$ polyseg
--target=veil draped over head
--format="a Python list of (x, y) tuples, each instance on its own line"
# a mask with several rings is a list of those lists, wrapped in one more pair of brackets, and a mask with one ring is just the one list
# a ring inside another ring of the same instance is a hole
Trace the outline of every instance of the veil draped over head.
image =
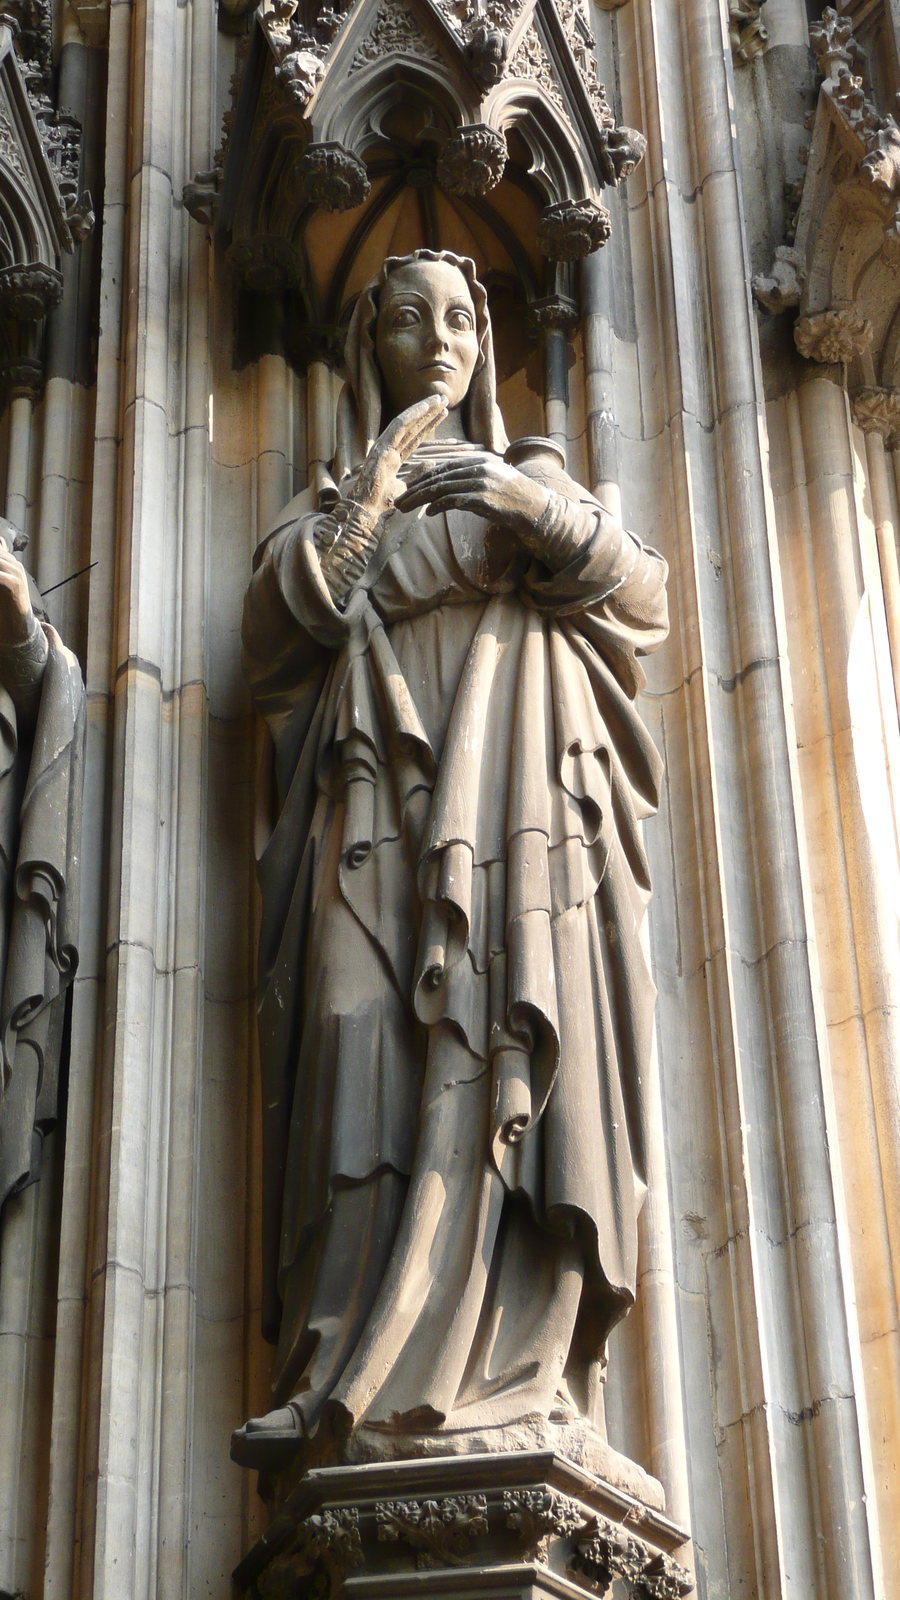
[(475, 310), (480, 355), (464, 404), (465, 432), (470, 442), (501, 455), (509, 444), (496, 401), (496, 382), (492, 334), (485, 287), (478, 280), (473, 260), (445, 251), (419, 249), (408, 255), (386, 259), (377, 277), (368, 283), (360, 294), (350, 322), (345, 347), (346, 381), (338, 403), (336, 425), (337, 441), (333, 475), (337, 485), (360, 465), (390, 418), (382, 418), (383, 404), (382, 380), (376, 358), (374, 343), (381, 291), (392, 273), (402, 267), (419, 263), (446, 263), (458, 269), (467, 282)]

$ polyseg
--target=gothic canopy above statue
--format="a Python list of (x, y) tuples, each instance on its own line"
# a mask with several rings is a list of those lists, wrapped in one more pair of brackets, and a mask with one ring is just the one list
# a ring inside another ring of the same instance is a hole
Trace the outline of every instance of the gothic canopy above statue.
[[(534, 201), (520, 223), (508, 214), (500, 231), (529, 241), (550, 266), (580, 260), (609, 238), (609, 216), (598, 200), (604, 186), (615, 185), (641, 161), (646, 141), (634, 130), (618, 127), (596, 70), (590, 25), (577, 0), (361, 0), (340, 12), (315, 0), (269, 0), (257, 9), (222, 170), (200, 175), (185, 191), (185, 202), (197, 219), (213, 222), (233, 264), (251, 288), (290, 287), (304, 280), (303, 236), (314, 211), (360, 211), (360, 230), (365, 233), (367, 213), (383, 204), (375, 185), (387, 148), (405, 155), (407, 184), (424, 189), (434, 184), (461, 206), (480, 208), (515, 165), (520, 185), (527, 180)], [(421, 244), (442, 245), (426, 215)], [(399, 114), (407, 119), (401, 137), (393, 123)], [(538, 284), (527, 296), (535, 299), (547, 290)]]

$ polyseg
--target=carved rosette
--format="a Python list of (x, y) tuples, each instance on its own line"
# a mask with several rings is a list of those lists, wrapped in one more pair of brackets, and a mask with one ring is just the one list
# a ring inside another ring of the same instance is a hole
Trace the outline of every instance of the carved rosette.
[(483, 197), (501, 181), (508, 157), (505, 136), (487, 126), (478, 124), (461, 128), (455, 136), (447, 140), (440, 153), (437, 164), (437, 179), (443, 189), (453, 195)]
[(338, 143), (326, 142), (309, 146), (296, 165), (293, 177), (294, 196), (302, 203), (311, 204), (329, 212), (343, 212), (363, 204), (370, 191), (370, 184), (365, 165), (358, 157)]
[(488, 1532), (487, 1501), (483, 1494), (464, 1494), (420, 1501), (412, 1499), (376, 1503), (376, 1516), (379, 1542), (406, 1541), (417, 1553), (417, 1566), (425, 1570), (439, 1565), (464, 1566), (477, 1537)]
[(892, 447), (900, 438), (900, 389), (884, 387), (870, 386), (859, 389), (850, 402), (854, 422), (866, 434), (877, 433)]
[(850, 307), (840, 309), (832, 309), (799, 319), (795, 326), (794, 335), (796, 347), (805, 358), (825, 364), (849, 362), (866, 350), (872, 342), (873, 331), (871, 322)]
[(607, 242), (611, 231), (610, 217), (607, 210), (592, 200), (586, 198), (577, 200), (568, 200), (546, 207), (537, 226), (537, 241), (544, 255), (554, 261), (572, 261), (584, 259)]
[(0, 308), (17, 321), (25, 323), (38, 322), (60, 303), (63, 290), (63, 279), (61, 273), (40, 263), (24, 265), (11, 265), (0, 269)]
[(289, 241), (279, 236), (257, 235), (250, 239), (236, 241), (227, 251), (227, 258), (247, 288), (262, 294), (276, 294), (298, 282), (301, 276), (300, 263)]

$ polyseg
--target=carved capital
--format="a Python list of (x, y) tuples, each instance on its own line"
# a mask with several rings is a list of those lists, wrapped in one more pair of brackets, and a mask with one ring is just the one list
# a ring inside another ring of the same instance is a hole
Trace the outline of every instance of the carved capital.
[(370, 191), (370, 184), (365, 166), (358, 157), (338, 143), (326, 142), (309, 146), (296, 165), (292, 180), (295, 198), (302, 204), (312, 204), (330, 212), (342, 212), (362, 205)]
[(183, 186), (182, 196), (184, 207), (193, 219), (209, 227), (214, 223), (219, 201), (219, 190), (220, 172), (217, 167), (209, 170), (197, 172), (192, 179)]
[(508, 157), (506, 142), (503, 135), (487, 126), (479, 124), (461, 128), (458, 133), (444, 144), (437, 161), (437, 180), (447, 193), (457, 195), (482, 197), (497, 185), (502, 177)]
[(302, 274), (301, 264), (289, 241), (279, 236), (256, 235), (251, 238), (234, 241), (227, 253), (227, 258), (248, 288), (259, 293), (276, 294), (298, 282)]
[(794, 336), (796, 347), (805, 358), (825, 364), (848, 362), (866, 350), (872, 341), (873, 331), (871, 322), (850, 307), (839, 309), (832, 309), (799, 319), (795, 327)]
[(44, 376), (42, 364), (37, 359), (20, 359), (4, 362), (0, 367), (0, 388), (7, 399), (26, 396), (36, 404), (42, 394), (44, 385)]
[(865, 434), (878, 433), (891, 447), (900, 437), (900, 389), (872, 386), (859, 389), (851, 399), (851, 410), (854, 422)]
[(60, 303), (63, 291), (63, 279), (61, 273), (40, 263), (24, 265), (12, 265), (0, 269), (0, 308), (18, 322), (37, 322)]
[(542, 253), (551, 260), (568, 261), (583, 259), (606, 243), (610, 236), (611, 229), (609, 212), (594, 201), (586, 199), (568, 200), (546, 207), (537, 226), (537, 240)]
[(553, 295), (530, 303), (527, 309), (527, 326), (530, 337), (536, 337), (542, 332), (548, 329), (562, 331), (567, 337), (575, 330), (579, 321), (579, 307), (575, 301), (564, 295)]
[(395, 1542), (401, 1539), (419, 1552), (417, 1564), (421, 1569), (440, 1565), (465, 1565), (468, 1554), (478, 1537), (488, 1531), (486, 1495), (480, 1494), (463, 1494), (419, 1501), (412, 1499), (376, 1503), (376, 1516), (379, 1541)]

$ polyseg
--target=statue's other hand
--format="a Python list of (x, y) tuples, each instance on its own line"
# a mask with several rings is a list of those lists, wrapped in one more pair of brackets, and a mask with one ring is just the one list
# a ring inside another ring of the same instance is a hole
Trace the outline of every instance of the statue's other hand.
[(416, 477), (398, 503), (399, 509), (409, 512), (424, 505), (430, 515), (451, 509), (467, 510), (490, 521), (499, 521), (521, 535), (531, 532), (547, 508), (549, 495), (543, 487), (497, 457), (481, 455), (470, 460), (463, 457), (424, 471)]
[(9, 549), (4, 539), (0, 536), (0, 645), (15, 646), (27, 643), (35, 629), (35, 619), (29, 592), (27, 576), (24, 568)]
[(441, 395), (433, 395), (417, 402), (396, 416), (375, 442), (360, 470), (353, 498), (376, 515), (380, 515), (392, 505), (405, 487), (397, 475), (404, 462), (443, 420), (447, 413), (446, 401)]

